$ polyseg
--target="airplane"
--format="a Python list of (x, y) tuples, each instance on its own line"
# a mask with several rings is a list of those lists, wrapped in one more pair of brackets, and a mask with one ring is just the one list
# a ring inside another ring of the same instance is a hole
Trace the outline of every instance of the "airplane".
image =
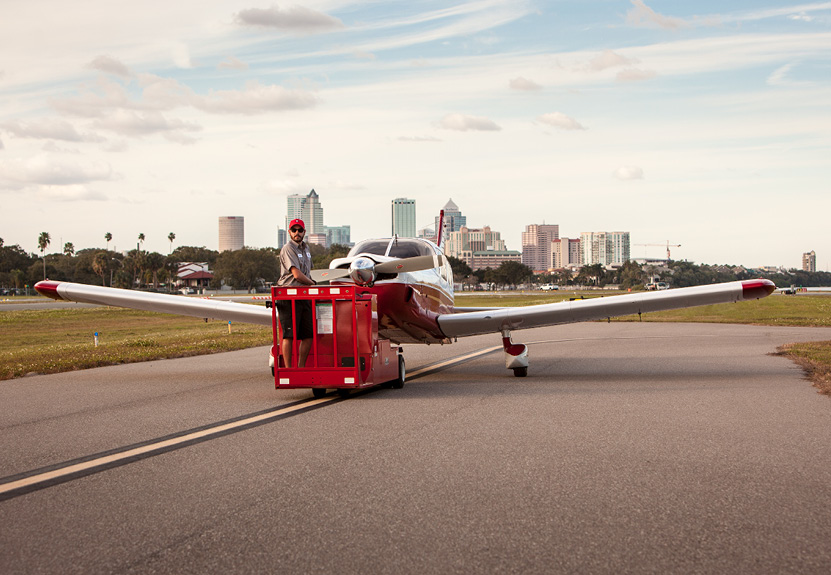
[[(346, 257), (333, 260), (328, 269), (312, 270), (311, 275), (316, 282), (332, 285), (354, 285), (357, 291), (375, 294), (377, 298), (378, 336), (396, 344), (449, 344), (461, 337), (492, 333), (501, 335), (506, 366), (517, 377), (527, 376), (529, 365), (527, 345), (513, 342), (513, 332), (531, 328), (599, 320), (615, 317), (706, 305), (761, 299), (777, 289), (771, 280), (759, 279), (628, 294), (509, 308), (476, 308), (455, 306), (452, 269), (440, 245), (426, 239), (393, 237), (367, 240), (355, 244)], [(45, 280), (34, 285), (39, 293), (53, 299), (272, 326), (272, 311), (264, 307), (225, 301), (193, 298), (66, 282)], [(274, 368), (273, 354), (268, 362)]]

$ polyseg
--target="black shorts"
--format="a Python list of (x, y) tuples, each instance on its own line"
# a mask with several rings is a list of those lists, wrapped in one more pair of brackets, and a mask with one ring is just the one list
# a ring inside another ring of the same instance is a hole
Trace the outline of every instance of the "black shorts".
[[(297, 333), (299, 340), (308, 339), (313, 337), (313, 323), (311, 301), (307, 300), (295, 300), (296, 312), (297, 310), (296, 325)], [(280, 323), (282, 327), (282, 335), (283, 339), (294, 339), (292, 324), (292, 302), (288, 300), (280, 300), (276, 302)]]

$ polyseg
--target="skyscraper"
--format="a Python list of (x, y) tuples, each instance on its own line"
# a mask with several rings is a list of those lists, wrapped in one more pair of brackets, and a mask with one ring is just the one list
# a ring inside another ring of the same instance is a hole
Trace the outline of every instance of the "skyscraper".
[(802, 267), (803, 271), (812, 272), (816, 272), (816, 256), (815, 251), (812, 250), (811, 252), (803, 253), (802, 260)]
[(219, 217), (218, 224), (219, 252), (232, 251), (244, 248), (244, 217), (227, 217)]
[(559, 238), (559, 225), (531, 224), (526, 226), (525, 230), (522, 234), (522, 263), (535, 271), (546, 271), (552, 267), (552, 260), (551, 245), (552, 241)]
[(323, 209), (316, 191), (313, 188), (306, 198), (302, 208), (302, 217), (307, 229), (307, 234), (325, 234), (323, 215)]
[[(460, 230), (462, 226), (466, 226), (466, 217), (462, 215), (461, 211), (451, 198), (443, 208), (444, 214), (444, 218), (443, 223), (444, 227), (444, 231), (448, 233)], [(435, 222), (435, 227), (437, 238), (441, 235), (442, 231), (440, 228), (440, 217), (436, 215)]]
[(313, 188), (308, 195), (292, 194), (287, 197), (287, 212), (285, 229), (289, 229), (289, 224), (291, 220), (298, 218), (302, 219), (306, 225), (307, 235), (316, 234), (325, 234), (323, 219), (323, 209), (316, 191)]
[(416, 207), (414, 199), (402, 198), (395, 198), (392, 202), (392, 234), (401, 237), (416, 237)]
[(581, 259), (581, 265), (589, 265), (600, 264), (605, 266), (614, 264), (621, 265), (630, 259), (630, 232), (583, 232), (580, 239)]

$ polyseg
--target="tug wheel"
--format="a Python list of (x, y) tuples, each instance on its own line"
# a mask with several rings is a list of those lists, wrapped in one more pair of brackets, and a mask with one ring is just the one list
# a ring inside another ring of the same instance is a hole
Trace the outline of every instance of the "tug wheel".
[(314, 388), (312, 389), (313, 397), (316, 398), (321, 398), (325, 396), (327, 391), (325, 388)]
[(399, 355), (398, 358), (399, 369), (398, 370), (398, 377), (389, 384), (394, 389), (399, 389), (403, 388), (405, 383), (406, 375), (405, 361), (403, 355)]
[(517, 377), (526, 377), (528, 372), (528, 366), (524, 367), (513, 368), (514, 376)]

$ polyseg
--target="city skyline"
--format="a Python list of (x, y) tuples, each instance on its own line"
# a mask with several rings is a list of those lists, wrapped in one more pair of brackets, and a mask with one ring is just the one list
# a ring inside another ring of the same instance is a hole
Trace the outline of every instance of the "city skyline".
[(336, 223), (350, 224), (352, 240), (389, 235), (389, 201), (399, 196), (418, 200), (417, 230), (431, 223), (449, 197), (461, 207), (472, 226), (499, 229), (509, 248), (520, 248), (522, 229), (530, 223), (557, 222), (569, 238), (587, 230), (630, 230), (634, 257), (662, 255), (633, 245), (674, 243), (673, 257), (701, 263), (800, 268), (802, 254), (815, 249), (818, 269), (829, 269), (831, 242), (826, 232), (831, 176), (831, 7), (830, 2), (613, 0), (546, 2), (539, 0), (465, 0), (370, 3), (345, 0), (312, 0), (293, 5), (234, 0), (218, 4), (195, 3), (122, 5), (90, 0), (83, 11), (63, 4), (9, 3), (0, 25), (0, 63), (0, 238), (36, 253), (39, 232), (82, 247), (104, 247), (103, 234), (110, 231), (118, 248), (130, 248), (139, 232), (146, 234), (145, 249), (166, 253), (171, 229), (179, 245), (217, 247), (214, 221), (226, 213), (246, 217), (246, 244), (272, 246), (287, 197), (317, 189)]

